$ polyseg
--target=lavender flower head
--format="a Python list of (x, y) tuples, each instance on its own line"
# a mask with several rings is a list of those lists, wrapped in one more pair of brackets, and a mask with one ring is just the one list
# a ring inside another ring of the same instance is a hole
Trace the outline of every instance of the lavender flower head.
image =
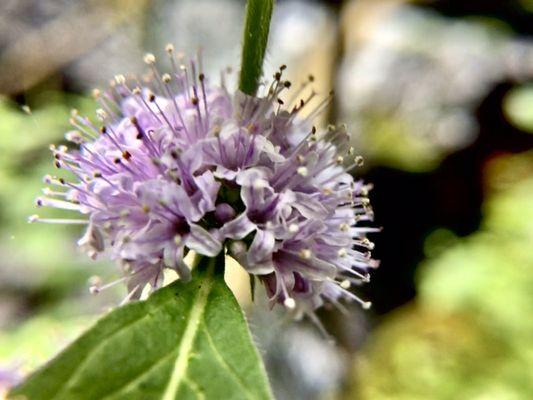
[[(183, 259), (189, 250), (211, 258), (226, 250), (250, 273), (258, 277), (265, 287), (272, 304), (279, 303), (299, 315), (310, 314), (325, 301), (335, 304), (342, 298), (354, 300), (366, 307), (370, 305), (349, 291), (349, 285), (369, 281), (368, 271), (378, 265), (370, 256), (373, 245), (366, 237), (366, 233), (378, 230), (363, 224), (373, 218), (367, 195), (370, 187), (352, 178), (348, 171), (362, 162), (348, 145), (348, 135), (344, 126), (318, 131), (310, 122), (328, 105), (329, 97), (301, 117), (315, 96), (314, 91), (302, 98), (312, 79), (303, 84), (287, 104), (298, 104), (288, 110), (280, 97), (292, 85), (282, 77), (284, 66), (275, 74), (272, 83), (264, 87), (265, 97), (252, 97), (239, 92), (229, 94), (223, 79), (219, 87), (209, 84), (194, 60), (183, 66), (170, 45), (166, 47), (173, 67), (172, 73), (161, 74), (155, 66), (155, 57), (149, 54), (144, 57), (151, 70), (151, 79), (141, 83), (135, 79), (117, 75), (108, 92), (94, 93), (102, 107), (96, 111), (97, 122), (73, 112), (71, 122), (76, 130), (66, 133), (66, 139), (75, 144), (78, 150), (52, 146), (56, 167), (69, 171), (71, 180), (46, 176), (44, 182), (57, 188), (44, 188), (45, 197), (37, 199), (37, 206), (50, 206), (80, 212), (85, 218), (54, 220), (32, 216), (29, 221), (87, 224), (87, 231), (77, 244), (93, 258), (104, 251), (123, 268), (130, 298), (138, 298), (147, 284), (154, 288), (161, 286), (164, 268), (174, 269), (182, 280), (190, 279), (190, 271)], [(92, 289), (96, 293), (105, 287), (96, 282)]]

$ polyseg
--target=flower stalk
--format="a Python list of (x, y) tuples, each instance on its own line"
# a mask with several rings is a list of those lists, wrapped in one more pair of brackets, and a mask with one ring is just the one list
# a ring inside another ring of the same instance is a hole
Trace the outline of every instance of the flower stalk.
[(243, 41), (241, 68), (239, 80), (239, 89), (246, 94), (251, 95), (255, 95), (258, 87), (260, 78), (262, 74), (263, 61), (267, 45), (271, 18), (274, 4), (274, 0), (247, 0), (246, 12)]

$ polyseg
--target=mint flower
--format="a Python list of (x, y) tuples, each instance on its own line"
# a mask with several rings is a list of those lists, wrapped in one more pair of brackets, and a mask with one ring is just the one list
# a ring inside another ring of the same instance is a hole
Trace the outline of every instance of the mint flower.
[[(378, 229), (367, 226), (374, 216), (367, 197), (370, 186), (353, 179), (349, 171), (363, 162), (348, 145), (348, 135), (344, 126), (331, 126), (320, 132), (309, 122), (326, 107), (328, 98), (301, 118), (302, 109), (309, 108), (314, 92), (289, 109), (280, 98), (292, 85), (283, 78), (284, 65), (275, 75), (272, 83), (264, 87), (264, 97), (251, 97), (240, 92), (230, 93), (222, 80), (218, 87), (207, 81), (196, 61), (181, 65), (170, 45), (166, 47), (174, 70), (160, 74), (150, 53), (144, 57), (151, 70), (151, 78), (144, 82), (118, 75), (107, 92), (94, 92), (101, 106), (94, 121), (73, 111), (71, 122), (75, 129), (65, 135), (78, 149), (70, 150), (65, 146), (51, 146), (57, 167), (70, 172), (71, 180), (46, 176), (44, 181), (55, 188), (46, 188), (36, 204), (76, 211), (84, 218), (54, 220), (32, 216), (29, 221), (86, 224), (88, 228), (78, 244), (92, 259), (105, 252), (122, 267), (130, 298), (138, 298), (147, 284), (154, 288), (161, 286), (164, 268), (174, 269), (181, 279), (189, 280), (190, 272), (183, 259), (190, 250), (207, 257), (214, 257), (226, 248), (250, 274), (257, 276), (264, 285), (272, 303), (280, 303), (297, 315), (310, 314), (325, 301), (338, 305), (340, 299), (356, 300), (366, 308), (370, 305), (349, 291), (349, 286), (369, 281), (369, 270), (379, 264), (369, 256), (373, 246), (365, 235)], [(92, 290), (97, 292), (108, 286), (95, 281)], [(292, 96), (299, 100), (310, 81)]]

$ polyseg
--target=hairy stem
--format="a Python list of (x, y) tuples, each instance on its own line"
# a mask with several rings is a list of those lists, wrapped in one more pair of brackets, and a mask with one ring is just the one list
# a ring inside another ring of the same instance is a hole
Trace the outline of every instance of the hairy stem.
[(274, 4), (274, 0), (248, 0), (247, 2), (243, 41), (241, 68), (239, 80), (239, 89), (243, 92), (250, 95), (255, 95), (258, 87), (260, 78), (262, 74), (263, 61), (267, 45), (271, 18)]

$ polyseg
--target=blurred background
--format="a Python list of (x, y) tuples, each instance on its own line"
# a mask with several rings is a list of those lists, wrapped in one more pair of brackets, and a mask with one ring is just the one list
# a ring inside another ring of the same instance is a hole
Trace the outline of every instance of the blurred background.
[[(322, 122), (347, 122), (356, 151), (365, 157), (365, 165), (355, 172), (375, 186), (371, 194), (377, 224), (385, 229), (373, 238), (376, 243), (375, 257), (382, 261), (370, 284), (356, 290), (374, 305), (369, 312), (350, 305), (348, 315), (324, 308), (319, 315), (335, 343), (325, 338), (312, 324), (288, 322), (280, 312), (266, 312), (263, 304), (250, 304), (247, 288), (239, 284), (237, 266), (229, 278), (247, 311), (278, 399), (533, 399), (533, 0), (438, 0), (430, 1), (376, 0), (315, 1), (277, 0), (266, 63), (267, 77), (284, 62), (291, 80), (297, 83), (314, 74), (317, 91), (326, 95), (332, 88), (337, 93)], [(119, 273), (110, 263), (88, 261), (74, 246), (81, 233), (78, 228), (25, 223), (42, 188), (42, 176), (53, 170), (48, 144), (62, 142), (71, 107), (93, 117), (95, 106), (89, 94), (94, 87), (103, 87), (116, 73), (143, 73), (142, 56), (147, 50), (161, 56), (166, 42), (191, 55), (201, 48), (207, 75), (216, 80), (222, 68), (238, 69), (244, 0), (1, 0), (0, 5), (0, 388), (8, 387), (58, 351), (125, 295), (124, 287), (90, 296), (87, 281), (94, 274), (113, 281)]]

